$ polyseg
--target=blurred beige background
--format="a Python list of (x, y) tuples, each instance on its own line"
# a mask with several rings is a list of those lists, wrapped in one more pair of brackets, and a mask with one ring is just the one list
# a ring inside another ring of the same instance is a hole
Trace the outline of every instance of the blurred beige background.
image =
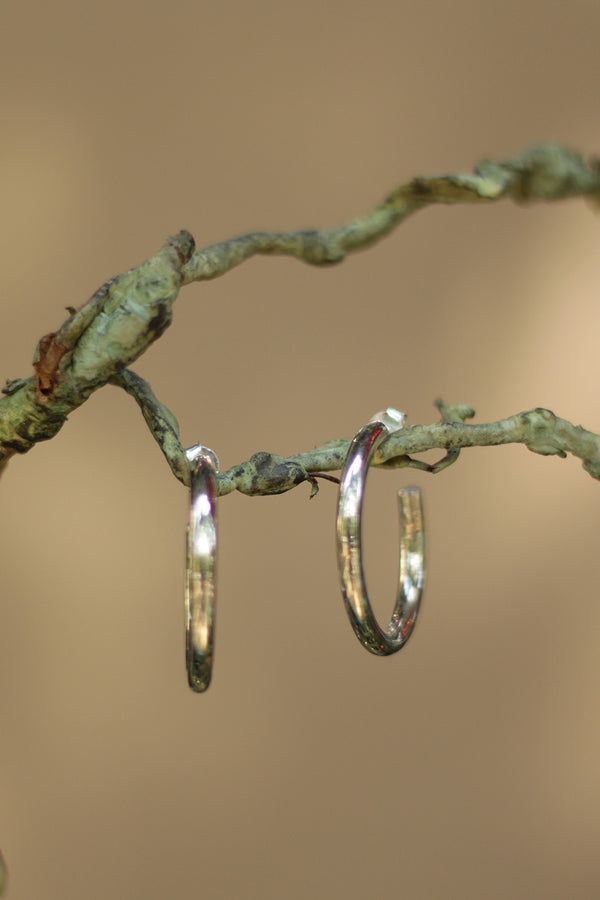
[[(110, 386), (92, 397), (54, 440), (11, 463), (1, 483), (0, 844), (11, 869), (10, 900), (214, 898), (597, 898), (600, 893), (600, 630), (598, 533), (600, 489), (575, 460), (543, 459), (518, 446), (465, 451), (458, 464), (440, 476), (373, 472), (366, 501), (367, 578), (381, 616), (391, 611), (397, 555), (395, 489), (411, 480), (424, 487), (428, 528), (428, 583), (418, 632), (403, 653), (388, 660), (370, 657), (353, 637), (339, 594), (334, 552), (335, 487), (326, 483), (310, 504), (307, 486), (275, 499), (230, 495), (220, 503), (220, 590), (214, 683), (204, 697), (188, 691), (184, 670), (182, 602), (186, 492), (172, 477), (131, 398)], [(417, 174), (468, 170), (484, 156), (503, 158), (543, 139), (559, 140), (589, 154), (599, 150), (600, 8), (597, 2), (342, 3), (220, 2), (5, 3), (0, 13), (2, 379), (29, 375), (35, 343), (108, 278), (152, 254), (168, 234), (187, 226), (200, 246), (258, 228), (333, 227), (381, 200), (396, 185)], [(435, 421), (434, 398), (469, 402), (484, 422), (539, 405), (600, 431), (598, 219), (582, 201), (521, 209), (511, 204), (425, 210), (379, 245), (325, 271), (285, 259), (254, 259), (221, 279), (183, 290), (172, 327), (135, 367), (179, 418), (185, 444), (200, 440), (214, 448), (226, 468), (263, 449), (287, 455), (356, 431), (375, 410), (392, 403), (408, 411), (410, 423)]]

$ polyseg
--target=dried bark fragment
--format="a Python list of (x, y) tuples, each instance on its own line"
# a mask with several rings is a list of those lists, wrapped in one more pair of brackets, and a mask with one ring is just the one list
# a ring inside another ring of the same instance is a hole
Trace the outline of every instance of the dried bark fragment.
[(57, 339), (56, 332), (45, 335), (40, 339), (33, 365), (37, 378), (37, 391), (38, 397), (41, 401), (54, 399), (54, 392), (58, 382), (58, 367), (61, 359), (68, 350)]

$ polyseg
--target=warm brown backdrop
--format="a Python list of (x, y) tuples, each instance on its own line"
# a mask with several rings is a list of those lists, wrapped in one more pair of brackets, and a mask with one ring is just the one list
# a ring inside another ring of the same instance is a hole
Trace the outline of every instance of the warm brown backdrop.
[[(424, 486), (428, 521), (428, 585), (418, 632), (404, 653), (385, 661), (365, 654), (352, 634), (338, 593), (334, 553), (335, 488), (327, 484), (309, 505), (307, 487), (278, 498), (226, 497), (220, 505), (220, 594), (214, 683), (205, 697), (186, 689), (182, 638), (183, 535), (188, 497), (171, 475), (130, 397), (107, 387), (76, 413), (56, 439), (11, 463), (1, 484), (0, 843), (11, 867), (11, 900), (401, 898), (597, 898), (600, 891), (600, 627), (599, 488), (574, 460), (543, 459), (517, 447), (465, 451), (459, 464), (437, 478), (373, 472), (367, 499), (368, 578), (382, 616), (391, 607), (396, 556), (394, 489), (410, 479)], [(201, 246), (254, 228), (332, 227), (379, 201), (395, 184), (417, 174), (468, 169), (482, 156), (507, 156), (543, 138), (566, 142), (588, 153), (599, 150), (600, 8), (597, 2), (382, 2), (224, 3), (36, 1), (3, 5), (0, 15), (2, 377), (27, 376), (35, 343), (108, 277), (151, 255), (169, 233), (188, 226)], [(355, 431), (375, 410), (391, 403), (407, 410), (411, 423), (433, 421), (435, 396), (471, 403), (485, 422), (540, 404), (598, 431), (599, 222), (582, 201), (525, 210), (506, 204), (425, 210), (381, 244), (326, 271), (284, 259), (255, 259), (220, 280), (183, 290), (172, 327), (136, 367), (179, 418), (185, 443), (207, 442), (227, 467), (263, 448), (286, 455)]]

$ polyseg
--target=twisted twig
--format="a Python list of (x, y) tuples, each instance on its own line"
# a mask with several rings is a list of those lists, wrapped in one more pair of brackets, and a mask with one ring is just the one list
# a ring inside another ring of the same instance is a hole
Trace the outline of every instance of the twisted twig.
[(573, 196), (600, 196), (600, 170), (596, 160), (587, 165), (579, 153), (553, 144), (542, 144), (502, 162), (485, 161), (477, 166), (473, 174), (465, 174), (419, 177), (399, 187), (372, 211), (330, 231), (301, 231), (290, 233), (257, 232), (232, 239), (196, 251), (185, 265), (183, 271), (184, 284), (210, 279), (223, 274), (255, 254), (289, 255), (315, 265), (341, 262), (349, 252), (365, 248), (385, 236), (412, 213), (429, 205), (439, 203), (448, 204), (492, 201), (507, 197), (521, 203), (537, 200), (550, 201)]
[[(69, 317), (57, 331), (43, 337), (39, 342), (34, 361), (35, 374), (25, 379), (8, 379), (0, 403), (0, 474), (12, 455), (26, 452), (36, 443), (53, 437), (66, 421), (67, 416), (99, 388), (110, 382), (119, 384), (135, 396), (155, 437), (160, 441), (175, 475), (185, 483), (188, 470), (172, 415), (158, 402), (147, 385), (127, 369), (171, 323), (172, 307), (182, 285), (219, 276), (254, 254), (287, 254), (316, 265), (340, 262), (348, 252), (364, 248), (383, 237), (412, 212), (435, 203), (491, 202), (508, 196), (518, 202), (551, 201), (577, 195), (600, 199), (600, 168), (595, 160), (587, 164), (577, 152), (546, 143), (501, 163), (483, 162), (472, 173), (417, 178), (399, 187), (371, 212), (331, 231), (302, 231), (284, 234), (261, 232), (236, 238), (196, 251), (192, 236), (184, 230), (167, 241), (154, 257), (128, 271), (109, 280), (80, 309), (69, 308)], [(443, 424), (407, 429), (398, 440), (399, 454), (424, 449), (424, 436), (427, 432), (427, 447), (452, 447), (460, 429), (441, 431)], [(493, 426), (462, 426), (463, 445), (498, 443), (492, 435)], [(333, 468), (341, 450), (333, 442), (319, 469)], [(222, 493), (234, 490), (231, 472), (222, 474)], [(312, 463), (304, 454), (287, 462), (306, 467), (310, 475)], [(421, 435), (420, 447), (411, 449), (404, 443)], [(264, 458), (257, 461), (262, 474), (267, 464)], [(484, 433), (463, 429), (489, 429)], [(263, 474), (252, 485), (262, 484)], [(268, 492), (266, 482), (259, 492)], [(251, 484), (240, 476), (247, 489)], [(586, 468), (593, 473), (594, 462)]]

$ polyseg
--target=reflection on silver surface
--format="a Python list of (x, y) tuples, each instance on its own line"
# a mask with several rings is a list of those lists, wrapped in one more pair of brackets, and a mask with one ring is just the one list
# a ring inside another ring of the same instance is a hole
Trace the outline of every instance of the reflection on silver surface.
[(203, 692), (208, 688), (211, 678), (214, 644), (216, 593), (216, 561), (217, 539), (216, 517), (217, 485), (216, 476), (219, 466), (217, 456), (208, 448), (198, 444), (186, 450), (191, 472), (191, 496), (189, 522), (186, 533), (187, 542), (185, 595), (186, 647), (186, 661), (189, 686), (196, 692)]
[(424, 523), (421, 490), (417, 487), (408, 487), (398, 492), (400, 523), (400, 560), (397, 599), (390, 623), (385, 631), (380, 627), (371, 608), (362, 568), (362, 506), (368, 467), (377, 448), (389, 434), (404, 426), (405, 415), (391, 408), (375, 415), (357, 434), (351, 443), (340, 480), (336, 526), (338, 567), (345, 606), (353, 628), (360, 642), (373, 654), (383, 656), (397, 652), (406, 643), (415, 626), (423, 590), (425, 568)]

